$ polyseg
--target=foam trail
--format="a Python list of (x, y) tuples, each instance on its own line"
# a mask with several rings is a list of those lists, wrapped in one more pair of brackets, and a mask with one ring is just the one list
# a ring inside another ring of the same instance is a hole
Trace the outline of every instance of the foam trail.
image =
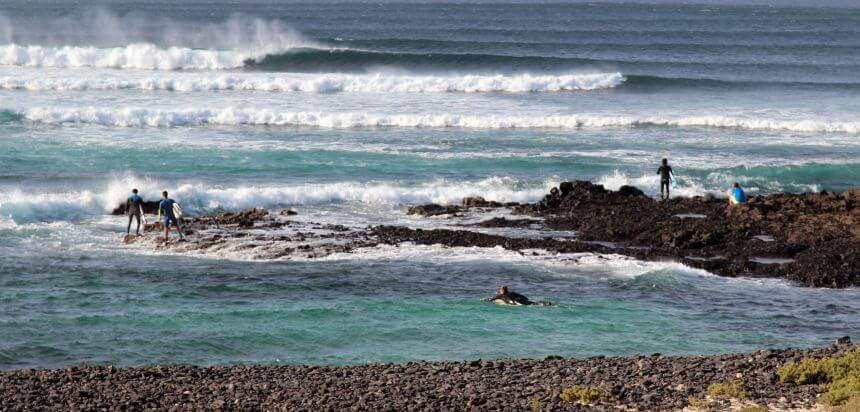
[(434, 263), (439, 261), (452, 262), (463, 262), (486, 261), (548, 266), (556, 268), (569, 268), (577, 270), (576, 274), (597, 277), (610, 277), (632, 279), (650, 273), (667, 270), (699, 276), (712, 276), (706, 271), (688, 267), (676, 262), (658, 262), (642, 261), (626, 256), (614, 254), (600, 255), (592, 253), (550, 253), (545, 250), (537, 249), (520, 252), (508, 250), (498, 246), (493, 248), (475, 247), (448, 247), (440, 245), (420, 245), (406, 243), (399, 245), (380, 245), (372, 247), (360, 248), (348, 253), (336, 253), (316, 260), (332, 261), (343, 260), (385, 260)]
[(288, 111), (266, 108), (180, 109), (172, 110), (137, 108), (104, 109), (91, 107), (78, 108), (31, 108), (14, 111), (16, 115), (30, 121), (51, 124), (73, 123), (128, 127), (163, 127), (217, 125), (229, 126), (242, 125), (267, 126), (315, 127), (340, 129), (372, 127), (437, 128), (496, 129), (565, 129), (611, 127), (714, 127), (759, 130), (772, 130), (811, 133), (860, 133), (860, 121), (790, 120), (746, 118), (720, 115), (663, 117), (647, 117), (600, 115), (588, 114), (516, 116), (440, 114), (379, 114), (373, 113)]
[(398, 206), (425, 203), (457, 203), (465, 196), (481, 196), (487, 199), (505, 202), (530, 202), (541, 198), (556, 182), (546, 182), (538, 184), (526, 184), (515, 179), (504, 177), (496, 177), (475, 181), (454, 182), (442, 180), (413, 185), (392, 183), (367, 184), (355, 182), (277, 186), (214, 187), (201, 184), (182, 183), (178, 185), (128, 178), (115, 180), (100, 192), (85, 190), (54, 194), (28, 193), (18, 190), (0, 194), (0, 216), (10, 217), (17, 222), (67, 220), (73, 220), (106, 214), (125, 200), (131, 187), (138, 187), (146, 200), (156, 200), (158, 193), (165, 188), (170, 188), (171, 197), (182, 203), (183, 209), (191, 213), (202, 213), (215, 210), (240, 210), (253, 207), (272, 208), (299, 205), (311, 205), (352, 202), (376, 205)]
[[(250, 91), (328, 93), (373, 93), (390, 92), (394, 93), (491, 92), (551, 92), (596, 90), (616, 87), (625, 80), (621, 73), (602, 73), (555, 75), (494, 75), (428, 76), (390, 75), (385, 74), (359, 75), (327, 73), (323, 74), (295, 74), (271, 76), (249, 75), (207, 75), (203, 74), (130, 78), (107, 76), (50, 78), (43, 75), (35, 76), (0, 76), (0, 89), (40, 91), (52, 91), (119, 90), (124, 89), (178, 91), (186, 92), (235, 90)], [(199, 68), (208, 65), (212, 68), (228, 68), (240, 63), (227, 53), (219, 55), (201, 55), (171, 59), (164, 58), (158, 63), (166, 63), (165, 67)], [(127, 60), (112, 57), (105, 60), (104, 64), (126, 64)], [(151, 62), (137, 63), (137, 65), (152, 66)]]

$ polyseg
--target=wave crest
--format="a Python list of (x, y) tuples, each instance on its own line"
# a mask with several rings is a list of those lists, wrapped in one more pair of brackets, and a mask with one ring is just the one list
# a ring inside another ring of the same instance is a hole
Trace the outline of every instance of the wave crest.
[[(180, 91), (184, 92), (237, 90), (248, 91), (329, 93), (427, 93), (460, 92), (474, 93), (487, 92), (551, 92), (596, 90), (616, 87), (624, 81), (624, 77), (617, 73), (592, 73), (557, 75), (500, 75), (425, 76), (377, 74), (361, 75), (329, 73), (316, 75), (298, 74), (271, 76), (241, 75), (224, 75), (210, 76), (199, 74), (191, 76), (157, 76), (141, 78), (126, 78), (111, 76), (63, 78), (35, 77), (0, 77), (0, 89), (40, 91), (91, 90), (118, 90), (123, 89)], [(229, 65), (229, 58), (220, 60), (218, 55), (195, 63), (192, 59), (184, 61), (185, 66), (201, 64), (220, 64)], [(167, 66), (175, 66), (180, 59), (173, 59)]]
[(243, 108), (167, 110), (138, 108), (104, 109), (90, 108), (32, 108), (24, 110), (0, 112), (0, 119), (10, 117), (48, 124), (91, 124), (126, 127), (162, 127), (214, 125), (219, 126), (233, 126), (240, 125), (337, 128), (341, 129), (385, 127), (422, 128), (511, 129), (565, 129), (609, 127), (711, 127), (782, 131), (808, 133), (860, 133), (860, 121), (793, 120), (748, 118), (719, 115), (650, 117), (600, 115), (588, 114), (517, 116), (440, 114), (385, 114), (342, 112), (318, 112), (286, 111), (267, 108)]

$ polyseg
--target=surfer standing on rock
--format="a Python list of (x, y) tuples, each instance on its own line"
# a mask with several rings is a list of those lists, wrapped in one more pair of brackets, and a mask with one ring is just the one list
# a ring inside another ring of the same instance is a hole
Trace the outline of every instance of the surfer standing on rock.
[(132, 191), (132, 195), (126, 200), (126, 210), (128, 217), (127, 234), (130, 234), (130, 230), (133, 219), (136, 219), (137, 224), (136, 227), (136, 235), (139, 236), (140, 234), (141, 221), (143, 213), (142, 207), (143, 199), (138, 194), (138, 189), (134, 188)]
[(661, 192), (661, 199), (665, 200), (669, 198), (670, 185), (672, 178), (672, 168), (668, 165), (668, 161), (665, 157), (662, 160), (662, 165), (658, 168), (657, 173), (661, 178), (661, 184), (660, 188)]
[(162, 199), (159, 204), (158, 211), (159, 218), (161, 218), (163, 229), (163, 238), (166, 243), (169, 239), (169, 229), (171, 222), (174, 226), (179, 234), (180, 239), (184, 239), (184, 235), (178, 222), (176, 210), (177, 206), (176, 202), (168, 197), (168, 191), (162, 191)]

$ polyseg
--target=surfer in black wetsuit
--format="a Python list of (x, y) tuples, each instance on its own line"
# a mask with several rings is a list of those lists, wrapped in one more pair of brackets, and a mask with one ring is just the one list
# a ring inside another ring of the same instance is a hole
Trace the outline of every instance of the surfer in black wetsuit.
[(140, 230), (142, 215), (142, 206), (143, 200), (138, 194), (138, 189), (134, 188), (132, 191), (132, 195), (127, 199), (126, 206), (126, 211), (128, 215), (127, 235), (130, 233), (130, 229), (133, 219), (136, 219), (137, 223), (136, 230), (136, 235), (140, 235)]
[(487, 300), (493, 303), (501, 305), (522, 305), (551, 306), (553, 305), (549, 302), (542, 302), (544, 301), (534, 302), (530, 301), (526, 296), (515, 292), (509, 291), (507, 285), (502, 285), (499, 289), (499, 293), (495, 296)]
[(669, 197), (670, 184), (672, 177), (672, 168), (668, 165), (668, 161), (665, 157), (662, 160), (662, 165), (658, 168), (657, 173), (661, 178), (661, 199), (668, 199)]

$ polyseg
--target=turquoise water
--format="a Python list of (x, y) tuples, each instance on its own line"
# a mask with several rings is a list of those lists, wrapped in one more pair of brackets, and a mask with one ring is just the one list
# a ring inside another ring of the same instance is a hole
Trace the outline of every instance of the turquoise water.
[[(466, 195), (501, 201), (535, 201), (560, 181), (587, 178), (613, 189), (630, 183), (656, 195), (658, 160), (668, 156), (682, 185), (673, 195), (721, 194), (736, 180), (753, 194), (843, 189), (860, 185), (860, 30), (860, 10), (835, 1), (817, 7), (590, 3), (532, 4), (268, 3), (206, 4), (97, 2), (86, 5), (15, 1), (0, 6), (0, 368), (55, 367), (82, 362), (139, 365), (158, 363), (350, 363), (506, 357), (579, 356), (640, 353), (712, 353), (781, 346), (812, 346), (860, 332), (860, 292), (805, 289), (778, 281), (721, 278), (671, 263), (643, 263), (619, 257), (527, 257), (501, 250), (406, 246), (368, 249), (307, 261), (266, 261), (247, 253), (185, 255), (120, 244), (124, 221), (108, 214), (136, 186), (148, 200), (167, 189), (191, 215), (256, 207), (299, 210), (298, 220), (362, 227), (377, 223), (433, 228), (452, 222), (406, 216), (406, 206), (425, 202), (454, 203)], [(533, 298), (557, 302), (553, 308), (501, 308), (481, 302), (503, 282)]]
[[(618, 273), (606, 273), (604, 267), (547, 267), (494, 254), (464, 251), (461, 257), (446, 263), (444, 253), (424, 250), (425, 259), (376, 258), (296, 263), (239, 263), (177, 257), (129, 258), (120, 254), (81, 253), (74, 259), (64, 253), (51, 253), (44, 263), (5, 267), (17, 276), (5, 275), (0, 300), (4, 306), (2, 363), (8, 368), (60, 366), (79, 361), (128, 365), (179, 362), (201, 364), (240, 362), (333, 364), (507, 357), (580, 356), (660, 352), (682, 354), (748, 350), (756, 347), (818, 345), (857, 329), (857, 291), (808, 290), (771, 282), (722, 279), (673, 265), (648, 264), (640, 268), (625, 267)], [(515, 283), (527, 295), (556, 302), (557, 308), (512, 308), (492, 306), (477, 300), (499, 281)]]

